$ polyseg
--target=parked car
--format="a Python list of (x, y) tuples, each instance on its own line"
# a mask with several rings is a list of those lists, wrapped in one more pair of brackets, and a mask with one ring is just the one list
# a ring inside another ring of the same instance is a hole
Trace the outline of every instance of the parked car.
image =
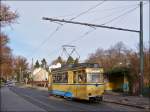
[(4, 85), (9, 86), (15, 86), (16, 81), (14, 80), (9, 80), (11, 81), (6, 81), (8, 82)]

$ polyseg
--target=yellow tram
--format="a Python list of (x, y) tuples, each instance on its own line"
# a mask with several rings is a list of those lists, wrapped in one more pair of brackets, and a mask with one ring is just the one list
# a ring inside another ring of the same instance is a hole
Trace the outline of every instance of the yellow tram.
[(52, 69), (48, 80), (48, 91), (50, 95), (59, 95), (64, 97), (73, 99), (74, 98), (87, 100), (92, 101), (102, 101), (102, 96), (104, 92), (103, 72), (103, 68), (100, 67), (99, 64), (95, 63), (81, 63), (77, 64), (67, 65), (61, 67), (61, 68)]

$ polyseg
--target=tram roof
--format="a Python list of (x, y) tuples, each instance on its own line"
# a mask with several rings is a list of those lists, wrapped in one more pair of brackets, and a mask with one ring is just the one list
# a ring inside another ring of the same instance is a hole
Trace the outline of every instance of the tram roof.
[(66, 65), (68, 64), (61, 66), (63, 67), (52, 69), (52, 71), (56, 71), (59, 70), (57, 71), (62, 70), (70, 70), (82, 68), (100, 68), (100, 65), (97, 63), (80, 63), (76, 64), (72, 64)]

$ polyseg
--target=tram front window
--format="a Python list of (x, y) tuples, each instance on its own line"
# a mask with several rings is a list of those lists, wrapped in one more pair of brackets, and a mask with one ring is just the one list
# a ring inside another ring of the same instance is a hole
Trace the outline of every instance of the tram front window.
[(98, 83), (102, 82), (103, 78), (102, 80), (102, 74), (98, 73), (88, 73), (87, 78), (87, 82), (92, 83)]

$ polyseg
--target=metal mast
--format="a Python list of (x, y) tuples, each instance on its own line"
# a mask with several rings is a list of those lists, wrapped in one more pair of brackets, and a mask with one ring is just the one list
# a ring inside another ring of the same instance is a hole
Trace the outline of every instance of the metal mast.
[(144, 84), (143, 86), (144, 72), (144, 58), (143, 54), (144, 56), (143, 51), (143, 3), (141, 0), (140, 5), (140, 39), (139, 37), (140, 44), (139, 42), (140, 46), (139, 45), (140, 49), (140, 75), (139, 73), (140, 77), (140, 94), (142, 97), (143, 89)]

